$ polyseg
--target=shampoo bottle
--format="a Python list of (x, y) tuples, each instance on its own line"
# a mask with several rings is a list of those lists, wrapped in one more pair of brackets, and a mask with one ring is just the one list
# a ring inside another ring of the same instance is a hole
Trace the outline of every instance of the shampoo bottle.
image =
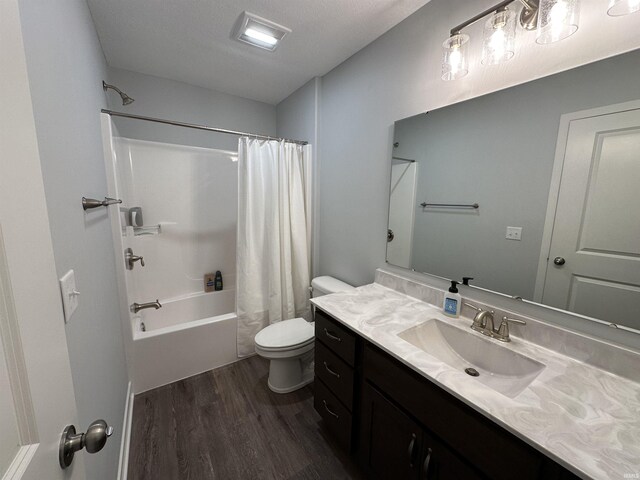
[(455, 318), (459, 317), (461, 308), (461, 296), (458, 292), (457, 285), (460, 283), (454, 280), (451, 282), (451, 286), (448, 291), (444, 296), (443, 309), (444, 314)]
[(215, 291), (219, 291), (223, 290), (223, 283), (221, 271), (216, 271), (215, 276)]

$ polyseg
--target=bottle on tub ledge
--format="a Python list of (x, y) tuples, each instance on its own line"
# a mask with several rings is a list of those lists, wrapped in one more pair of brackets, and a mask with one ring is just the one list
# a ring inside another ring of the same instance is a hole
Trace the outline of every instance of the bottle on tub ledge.
[(219, 291), (223, 290), (223, 281), (221, 271), (217, 270), (214, 275), (214, 273), (209, 273), (204, 275), (204, 290), (206, 293), (215, 291)]
[(461, 296), (458, 292), (457, 286), (460, 283), (452, 279), (451, 286), (446, 294), (445, 294), (443, 304), (443, 313), (451, 317), (458, 318), (460, 314), (461, 306)]

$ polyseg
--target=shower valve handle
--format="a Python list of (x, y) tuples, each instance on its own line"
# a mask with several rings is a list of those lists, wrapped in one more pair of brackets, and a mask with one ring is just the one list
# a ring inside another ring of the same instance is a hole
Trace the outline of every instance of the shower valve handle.
[(133, 251), (130, 247), (125, 250), (125, 260), (126, 266), (128, 270), (132, 270), (135, 266), (135, 262), (140, 261), (140, 265), (144, 268), (145, 264), (143, 256), (140, 256), (134, 255)]

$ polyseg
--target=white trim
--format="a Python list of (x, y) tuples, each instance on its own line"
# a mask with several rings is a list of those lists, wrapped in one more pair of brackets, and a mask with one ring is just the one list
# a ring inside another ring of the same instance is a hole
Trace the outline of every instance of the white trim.
[[(640, 109), (640, 100), (626, 102), (569, 113), (561, 116), (549, 194), (547, 211), (544, 226), (533, 299), (535, 303), (551, 308), (542, 303), (548, 263), (550, 252), (558, 199), (559, 195), (566, 148), (568, 140), (570, 125), (572, 121)], [(580, 317), (608, 324), (592, 317), (584, 316), (569, 312)]]
[(34, 444), (23, 446), (20, 448), (11, 464), (3, 476), (1, 480), (20, 480), (23, 476), (27, 468), (34, 456), (40, 444), (35, 442)]
[(2, 226), (0, 224), (0, 341), (3, 345), (9, 378), (9, 387), (12, 393), (15, 412), (17, 423), (19, 440), (22, 445), (34, 444), (38, 441), (35, 415), (20, 332), (18, 318), (16, 312), (9, 274), (8, 262), (6, 256)]
[(117, 480), (127, 480), (128, 470), (129, 456), (131, 436), (131, 431), (133, 414), (134, 396), (132, 392), (132, 382), (129, 381), (126, 396), (122, 432)]

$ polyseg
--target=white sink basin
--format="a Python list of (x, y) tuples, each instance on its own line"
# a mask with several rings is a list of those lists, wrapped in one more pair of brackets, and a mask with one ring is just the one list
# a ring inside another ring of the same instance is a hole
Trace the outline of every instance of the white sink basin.
[(426, 322), (401, 332), (399, 337), (454, 368), (464, 371), (470, 367), (476, 370), (479, 375), (474, 377), (469, 375), (469, 381), (477, 381), (491, 388), (508, 397), (513, 398), (522, 392), (544, 369), (546, 365), (497, 344), (495, 340), (484, 338), (472, 331), (467, 332), (436, 319), (431, 319)]

